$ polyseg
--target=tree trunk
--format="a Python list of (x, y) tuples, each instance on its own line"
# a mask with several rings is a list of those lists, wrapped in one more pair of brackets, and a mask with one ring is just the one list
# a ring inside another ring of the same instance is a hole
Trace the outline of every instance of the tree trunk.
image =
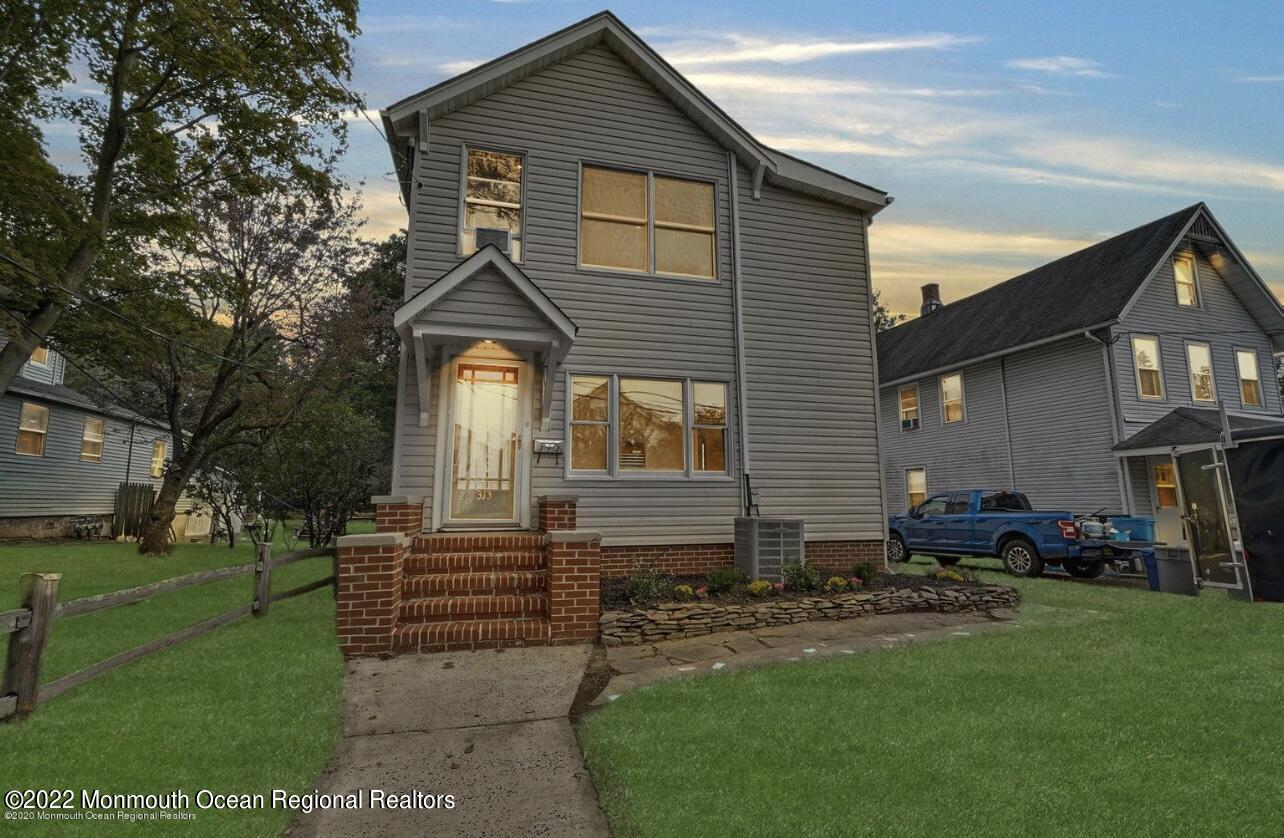
[(186, 477), (176, 470), (167, 470), (161, 488), (151, 509), (149, 523), (140, 543), (139, 553), (146, 555), (168, 554), (172, 548), (169, 537), (170, 529), (176, 514), (176, 505), (187, 482)]

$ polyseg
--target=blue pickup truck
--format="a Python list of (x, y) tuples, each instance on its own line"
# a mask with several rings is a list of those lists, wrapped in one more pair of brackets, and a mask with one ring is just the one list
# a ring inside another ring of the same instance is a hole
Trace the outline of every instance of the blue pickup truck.
[(1073, 513), (1034, 511), (1025, 494), (996, 490), (968, 490), (930, 496), (908, 513), (890, 517), (887, 549), (889, 562), (904, 561), (912, 554), (932, 556), (947, 566), (966, 556), (999, 556), (1008, 572), (1018, 576), (1040, 576), (1047, 564), (1059, 564), (1071, 575), (1081, 578), (1095, 578), (1101, 574), (1106, 563), (1123, 556), (1105, 539), (1086, 537)]

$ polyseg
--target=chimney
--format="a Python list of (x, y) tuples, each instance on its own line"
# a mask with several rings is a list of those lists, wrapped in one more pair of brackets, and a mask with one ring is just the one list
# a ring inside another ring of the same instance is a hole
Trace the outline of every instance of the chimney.
[(940, 298), (940, 287), (938, 283), (929, 283), (921, 286), (922, 296), (922, 303), (920, 311), (921, 316), (925, 316), (941, 308), (943, 305)]

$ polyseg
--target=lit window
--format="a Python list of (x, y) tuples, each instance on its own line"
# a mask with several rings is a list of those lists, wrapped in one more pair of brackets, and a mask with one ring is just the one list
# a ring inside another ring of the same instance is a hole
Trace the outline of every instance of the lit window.
[(16, 453), (31, 456), (43, 456), (44, 452), (48, 426), (49, 411), (47, 407), (33, 403), (23, 402), (20, 409), (20, 414), (17, 434)]
[(926, 471), (922, 468), (910, 468), (905, 471), (907, 505), (911, 510), (925, 501), (926, 495)]
[(1191, 392), (1193, 401), (1215, 402), (1216, 398), (1212, 367), (1212, 360), (1210, 347), (1206, 344), (1191, 343), (1187, 345), (1187, 357), (1190, 379)]
[(467, 155), (461, 249), (464, 255), (471, 254), (487, 243), (494, 242), (515, 260), (522, 259), (522, 238), (523, 160), (522, 156), (481, 150), (469, 149)]
[(86, 417), (82, 433), (82, 446), (80, 459), (89, 462), (101, 462), (103, 448), (105, 423), (103, 419), (95, 417)]
[(963, 384), (961, 372), (941, 377), (940, 382), (940, 390), (942, 410), (942, 420), (944, 424), (956, 423), (964, 420), (965, 414)]
[(630, 378), (620, 378), (619, 383), (619, 413), (618, 460), (620, 470), (655, 471), (682, 471), (685, 465), (684, 430), (685, 405), (682, 381)]
[(584, 166), (581, 186), (580, 265), (706, 279), (715, 278), (716, 245), (715, 224), (715, 192), (712, 184), (640, 173)]
[(1185, 307), (1195, 307), (1199, 306), (1195, 261), (1188, 256), (1180, 256), (1175, 258), (1173, 264), (1178, 305)]
[(697, 472), (726, 473), (727, 387), (725, 383), (709, 382), (693, 382), (693, 421), (691, 434), (693, 458), (692, 469)]
[(606, 472), (608, 465), (609, 410), (610, 400), (610, 379), (602, 376), (572, 376), (572, 399), (570, 465), (571, 470)]
[(1246, 406), (1263, 406), (1262, 390), (1256, 352), (1249, 350), (1236, 350), (1236, 358), (1242, 403)]
[(1139, 396), (1144, 399), (1163, 399), (1162, 373), (1160, 363), (1159, 343), (1157, 338), (1149, 336), (1134, 336), (1132, 341)]
[(1174, 466), (1170, 463), (1155, 464), (1153, 470), (1157, 501), (1160, 508), (1172, 508), (1177, 506), (1177, 497)]
[(918, 428), (920, 423), (919, 417), (918, 390), (917, 385), (911, 385), (900, 389), (898, 394), (899, 404), (900, 426), (902, 430), (908, 430)]
[(34, 365), (44, 367), (49, 366), (49, 351), (46, 346), (40, 345), (34, 349), (30, 357), (30, 362)]
[(150, 465), (150, 476), (157, 479), (163, 477), (165, 465), (165, 458), (167, 450), (167, 445), (165, 440), (155, 440), (153, 444), (153, 450)]

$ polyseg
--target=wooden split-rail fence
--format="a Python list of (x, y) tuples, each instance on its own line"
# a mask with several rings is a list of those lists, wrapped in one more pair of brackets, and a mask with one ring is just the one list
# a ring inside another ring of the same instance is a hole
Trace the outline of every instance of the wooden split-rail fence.
[[(202, 635), (249, 615), (264, 617), (272, 603), (336, 584), (337, 570), (329, 576), (277, 593), (270, 592), (271, 570), (300, 560), (328, 555), (337, 556), (334, 546), (294, 551), (274, 558), (269, 543), (258, 544), (255, 562), (198, 572), (137, 587), (58, 603), (57, 594), (61, 573), (25, 573), (21, 580), (21, 607), (0, 613), (0, 635), (9, 634), (8, 654), (0, 694), (0, 720), (20, 720), (30, 715), (38, 705), (122, 665)], [(54, 621), (82, 616), (199, 585), (252, 574), (254, 578), (253, 597), (248, 604), (119, 653), (76, 672), (41, 685), (39, 679), (50, 627)]]

